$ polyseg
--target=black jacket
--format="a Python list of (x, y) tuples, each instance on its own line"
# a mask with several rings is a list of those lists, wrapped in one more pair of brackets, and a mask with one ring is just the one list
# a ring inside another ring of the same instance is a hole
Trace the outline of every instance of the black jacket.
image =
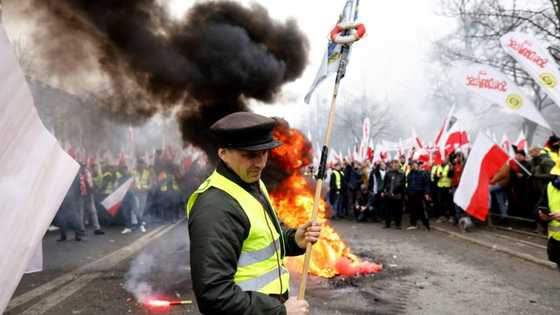
[[(384, 176), (382, 176), (380, 167), (378, 165), (377, 167), (371, 170), (368, 179), (368, 191), (373, 192), (371, 193), (377, 194), (384, 191)], [(385, 172), (385, 176), (387, 172), (387, 170), (386, 169)]]
[(397, 171), (390, 171), (386, 173), (384, 181), (384, 191), (387, 195), (388, 198), (393, 199), (402, 199), (403, 195), (405, 191), (405, 176), (403, 172)]
[(430, 191), (430, 182), (429, 175), (425, 171), (418, 170), (412, 171), (408, 174), (407, 179), (407, 193), (412, 195), (416, 195), (420, 194), (421, 195), (428, 194)]
[[(244, 211), (238, 203), (224, 191), (214, 188), (210, 188), (200, 196), (191, 211), (188, 221), (190, 241), (190, 256), (191, 272), (193, 287), (200, 311), (204, 314), (286, 314), (286, 309), (279, 299), (257, 292), (245, 292), (233, 282), (234, 276), (237, 269), (237, 263), (243, 243), (247, 237), (250, 229), (250, 222)], [(261, 201), (269, 216), (273, 210), (260, 191), (258, 184), (248, 184), (244, 182), (229, 168), (221, 162), (216, 170), (222, 175), (235, 182)], [(284, 245), (283, 255), (292, 256), (304, 254), (305, 250), (298, 247), (295, 241), (295, 229), (286, 229), (279, 225), (271, 218), (275, 229), (281, 234), (281, 241)]]

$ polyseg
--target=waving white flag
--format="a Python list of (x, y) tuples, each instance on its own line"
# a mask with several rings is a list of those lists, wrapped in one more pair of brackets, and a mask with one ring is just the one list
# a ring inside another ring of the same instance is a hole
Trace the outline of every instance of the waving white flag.
[(505, 51), (515, 59), (520, 64), (554, 101), (560, 107), (560, 88), (558, 80), (560, 80), (560, 72), (553, 58), (542, 43), (532, 36), (528, 34), (519, 32), (511, 32), (501, 37), (500, 42)]
[[(304, 99), (305, 103), (309, 104), (311, 97), (317, 86), (331, 74), (336, 73), (343, 56), (342, 51), (342, 45), (331, 42), (330, 41), (329, 43), (316, 77)], [(341, 15), (339, 17), (338, 23), (356, 21), (358, 14), (358, 5), (357, 0), (347, 0)]]
[(0, 66), (2, 73), (0, 84), (0, 145), (2, 149), (0, 156), (0, 315), (4, 312), (10, 299), (36, 251), (40, 250), (42, 239), (64, 198), (80, 166), (60, 147), (57, 141), (42, 124), (33, 102), (31, 91), (20, 68), (15, 54), (0, 23)]
[(496, 104), (505, 112), (510, 113), (517, 114), (546, 128), (551, 130), (551, 127), (528, 97), (524, 93), (521, 89), (502, 73), (488, 66), (476, 64), (472, 64), (463, 68), (461, 74), (464, 86), (468, 89)]

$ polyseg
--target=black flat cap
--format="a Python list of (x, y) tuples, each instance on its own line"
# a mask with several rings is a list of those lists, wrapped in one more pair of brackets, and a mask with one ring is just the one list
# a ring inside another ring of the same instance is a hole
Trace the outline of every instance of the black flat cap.
[(272, 149), (281, 145), (282, 143), (273, 139), (272, 135), (272, 131), (276, 124), (276, 120), (250, 112), (237, 112), (226, 116), (217, 121), (210, 127), (210, 131), (219, 147), (226, 148), (233, 148), (250, 151), (258, 151)]

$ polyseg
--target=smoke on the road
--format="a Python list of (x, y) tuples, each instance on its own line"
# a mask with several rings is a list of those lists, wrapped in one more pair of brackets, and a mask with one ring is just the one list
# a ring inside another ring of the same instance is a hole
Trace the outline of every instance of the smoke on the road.
[[(143, 250), (132, 262), (129, 270), (126, 274), (124, 288), (129, 291), (141, 304), (152, 298), (157, 297), (162, 295), (167, 296), (176, 294), (175, 288), (179, 289), (181, 284), (188, 282), (190, 278), (190, 268), (188, 264), (187, 249), (187, 237), (186, 233), (178, 233), (175, 231), (171, 231), (161, 239), (157, 240), (157, 244), (150, 245)], [(182, 232), (187, 230), (181, 227)]]

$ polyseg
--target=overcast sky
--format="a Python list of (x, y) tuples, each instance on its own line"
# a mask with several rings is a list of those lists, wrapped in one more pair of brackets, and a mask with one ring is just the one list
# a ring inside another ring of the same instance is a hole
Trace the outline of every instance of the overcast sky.
[[(359, 20), (367, 26), (368, 35), (354, 46), (346, 78), (343, 81), (342, 93), (362, 94), (367, 88), (367, 94), (379, 100), (384, 100), (386, 96), (391, 102), (402, 104), (399, 112), (414, 117), (410, 122), (419, 125), (426, 123), (429, 115), (423, 110), (429, 86), (426, 71), (430, 71), (428, 56), (432, 40), (439, 38), (453, 29), (453, 21), (437, 15), (439, 0), (399, 1), (386, 1), (362, 0)], [(265, 6), (273, 18), (284, 20), (290, 17), (295, 18), (301, 28), (308, 37), (311, 45), (310, 62), (303, 76), (298, 80), (284, 87), (285, 97), (280, 100), (290, 100), (288, 106), (259, 106), (254, 109), (264, 114), (280, 116), (295, 124), (299, 124), (302, 112), (310, 107), (303, 104), (303, 98), (315, 76), (327, 45), (327, 35), (333, 27), (346, 0), (311, 1), (293, 0), (262, 0), (257, 2)], [(173, 15), (180, 17), (192, 5), (193, 1), (177, 0), (170, 0), (169, 7)], [(318, 92), (319, 97), (329, 99), (332, 92), (332, 82), (325, 82)], [(253, 1), (240, 1), (248, 4)]]

